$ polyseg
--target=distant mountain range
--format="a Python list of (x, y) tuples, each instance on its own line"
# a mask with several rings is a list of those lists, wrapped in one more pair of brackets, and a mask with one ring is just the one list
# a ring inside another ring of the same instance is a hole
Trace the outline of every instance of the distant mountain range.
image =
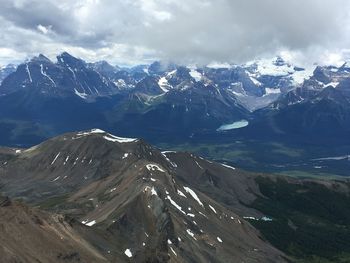
[(297, 135), (301, 137), (306, 136), (321, 141), (327, 138), (332, 141), (335, 138), (348, 142), (347, 138), (350, 130), (350, 67), (346, 64), (338, 68), (332, 66), (326, 67), (317, 67), (311, 77), (304, 81), (302, 85), (290, 91), (267, 107), (255, 112), (256, 115), (255, 120), (262, 126), (269, 126), (264, 128), (273, 132)]
[(118, 137), (99, 129), (94, 129), (80, 132), (67, 133), (30, 148), (0, 148), (0, 215), (0, 256), (7, 262), (191, 262), (308, 262), (314, 258), (328, 262), (338, 262), (346, 259), (349, 252), (349, 183), (344, 181), (297, 180), (281, 176), (276, 177), (249, 173), (222, 163), (212, 162), (186, 152), (162, 152), (143, 140)]
[(294, 88), (310, 75), (305, 69), (292, 66), (278, 57), (274, 60), (261, 60), (240, 66), (236, 65), (221, 67), (217, 64), (199, 68), (193, 66), (187, 67), (156, 62), (150, 65), (142, 65), (129, 68), (123, 68), (111, 65), (104, 61), (93, 63), (87, 63), (65, 52), (57, 56), (57, 62), (52, 62), (42, 54), (24, 63), (19, 65), (17, 69), (12, 65), (1, 69), (1, 83), (3, 80), (1, 91), (3, 96), (20, 90), (35, 89), (42, 94), (61, 95), (74, 94), (84, 99), (91, 100), (97, 97), (114, 95), (118, 92), (127, 90), (151, 96), (163, 94), (173, 90), (181, 90), (190, 89), (198, 84), (207, 87), (213, 86), (219, 90), (226, 90), (233, 96), (237, 98), (238, 102), (248, 109), (254, 109), (265, 106), (276, 99), (278, 95), (283, 94)]
[(1, 67), (0, 65), (0, 84), (7, 76), (16, 71), (16, 65), (12, 64), (9, 64), (9, 65)]
[(279, 58), (271, 60), (260, 60), (242, 65), (209, 65), (204, 67), (184, 66), (160, 62), (128, 68), (113, 66), (104, 61), (93, 63), (88, 63), (65, 52), (59, 55), (55, 63), (41, 54), (15, 68), (9, 67), (0, 86), (0, 145), (33, 145), (55, 135), (65, 132), (100, 127), (111, 132), (128, 136), (142, 137), (154, 142), (185, 142), (209, 137), (213, 141), (219, 137), (232, 138), (275, 140), (312, 140), (316, 144), (321, 144), (330, 138), (337, 143), (343, 144), (347, 142), (350, 129), (350, 67), (346, 64), (340, 67), (331, 66), (317, 67), (313, 72), (290, 64)]

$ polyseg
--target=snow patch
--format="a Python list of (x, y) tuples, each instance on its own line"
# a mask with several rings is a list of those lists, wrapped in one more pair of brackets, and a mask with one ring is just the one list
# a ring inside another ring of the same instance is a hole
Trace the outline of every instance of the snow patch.
[(208, 218), (204, 213), (200, 212), (199, 213), (199, 214), (207, 218)]
[(161, 77), (158, 82), (158, 84), (161, 89), (164, 93), (166, 93), (172, 88), (171, 84), (170, 86), (166, 78), (167, 77)]
[(84, 92), (82, 93), (78, 91), (78, 90), (74, 88), (75, 94), (81, 98), (84, 99), (88, 98), (86, 97), (89, 95)]
[(272, 94), (280, 94), (281, 92), (281, 91), (278, 87), (277, 89), (275, 88), (265, 88), (265, 93), (264, 97), (265, 96)]
[(254, 217), (250, 216), (244, 216), (243, 219), (252, 220), (254, 220), (258, 221), (258, 219)]
[(146, 167), (149, 171), (154, 171), (158, 170), (158, 171), (166, 173), (165, 172), (165, 171), (157, 165), (155, 164), (147, 164)]
[(87, 132), (81, 132), (76, 135), (80, 136), (83, 136), (93, 134), (107, 133), (106, 132), (100, 129), (94, 128), (95, 129), (91, 129), (91, 131)]
[(123, 87), (123, 88), (127, 87), (127, 86), (124, 80), (122, 79), (117, 79), (119, 80), (112, 82), (118, 87)]
[(197, 240), (195, 237), (194, 233), (189, 229), (186, 230), (186, 231), (188, 234), (189, 235), (196, 240)]
[(262, 221), (269, 222), (273, 221), (274, 220), (268, 217), (265, 216), (261, 218)]
[(161, 153), (166, 160), (175, 168), (177, 167), (177, 164), (171, 161), (166, 155), (166, 153), (171, 153), (171, 151), (163, 151), (165, 152), (161, 152)]
[(116, 136), (108, 133), (100, 129), (93, 129), (87, 132), (81, 132), (77, 133), (77, 136), (79, 137), (74, 137), (71, 139), (78, 139), (82, 137), (87, 136), (94, 134), (106, 134), (103, 138), (109, 141), (123, 143), (134, 142), (138, 140), (139, 139), (131, 138), (125, 138)]
[(170, 249), (175, 256), (177, 256), (177, 254), (171, 246)]
[(53, 182), (57, 181), (60, 177), (60, 176), (56, 177), (52, 182)]
[(64, 165), (66, 165), (67, 161), (68, 161), (70, 156), (67, 156), (64, 162)]
[(26, 64), (26, 69), (28, 76), (29, 79), (31, 83), (33, 82), (29, 68), (28, 64)]
[(221, 163), (221, 165), (225, 167), (230, 169), (234, 170), (237, 168), (224, 164)]
[(188, 198), (186, 196), (182, 191), (178, 190), (177, 191), (178, 195), (182, 196), (183, 197)]
[(203, 168), (196, 160), (195, 162), (199, 168), (203, 170)]
[(169, 200), (171, 204), (175, 207), (182, 213), (186, 215), (186, 214), (182, 209), (182, 207), (177, 204), (174, 200), (172, 200), (171, 196), (167, 195), (167, 197), (165, 199)]
[(255, 78), (251, 76), (250, 75), (250, 79), (253, 83), (253, 84), (257, 86), (261, 86), (263, 84)]
[(50, 80), (54, 85), (56, 88), (56, 84), (53, 80), (49, 75), (46, 75), (48, 74), (44, 71), (43, 66), (41, 63), (40, 66), (41, 74)]
[(146, 186), (144, 190), (144, 192), (148, 192), (150, 190), (151, 191), (151, 195), (155, 195), (158, 196), (158, 195), (154, 187), (150, 188), (152, 187)]
[(124, 253), (127, 257), (131, 258), (133, 256), (131, 251), (129, 250), (131, 249), (126, 249)]
[(327, 86), (324, 87), (328, 87), (333, 86), (331, 87), (336, 88), (339, 84), (339, 82), (331, 82), (325, 85)]
[(51, 163), (51, 165), (53, 165), (59, 156), (60, 154), (60, 152), (59, 152)]
[(94, 220), (93, 220), (89, 222), (88, 220), (84, 220), (86, 221), (82, 221), (82, 225), (83, 224), (90, 227), (94, 225), (95, 223), (96, 225), (96, 221)]
[(193, 190), (188, 187), (183, 187), (185, 191), (191, 195), (203, 208), (203, 204), (200, 200), (197, 195)]
[(214, 207), (209, 204), (209, 207), (216, 215), (217, 213)]
[(113, 142), (126, 143), (134, 142), (138, 139), (128, 138), (119, 137), (109, 134), (107, 136), (103, 136), (103, 138), (109, 141)]
[(196, 70), (192, 68), (189, 73), (191, 77), (195, 79), (196, 82), (200, 81), (202, 78), (202, 74)]

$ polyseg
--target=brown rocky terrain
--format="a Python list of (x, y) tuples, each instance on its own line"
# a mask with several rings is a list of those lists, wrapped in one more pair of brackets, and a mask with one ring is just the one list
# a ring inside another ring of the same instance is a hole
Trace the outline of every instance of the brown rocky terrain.
[[(3, 242), (8, 244), (8, 249), (5, 245), (0, 253), (5, 257), (22, 262), (62, 262), (144, 262), (286, 262), (286, 256), (268, 243), (245, 218), (253, 216), (260, 219), (266, 215), (248, 206), (260, 193), (253, 175), (223, 164), (214, 163), (188, 153), (162, 152), (141, 140), (115, 137), (98, 129), (85, 132), (65, 134), (28, 149), (8, 149), (1, 152), (0, 180), (2, 193), (13, 199), (19, 200), (37, 208), (30, 208), (17, 202), (1, 208), (3, 224), (1, 236)], [(20, 217), (27, 223), (22, 225)], [(38, 237), (32, 242), (33, 237)]]

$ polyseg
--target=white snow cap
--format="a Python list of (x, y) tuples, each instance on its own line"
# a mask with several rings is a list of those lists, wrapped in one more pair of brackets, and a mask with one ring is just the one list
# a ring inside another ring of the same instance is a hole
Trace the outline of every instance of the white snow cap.
[(119, 137), (106, 132), (100, 129), (95, 128), (87, 132), (81, 132), (77, 133), (77, 136), (79, 136), (73, 139), (78, 139), (82, 137), (88, 136), (94, 134), (106, 134), (102, 137), (106, 140), (113, 142), (125, 143), (134, 142), (138, 140), (138, 139), (133, 138), (129, 138)]

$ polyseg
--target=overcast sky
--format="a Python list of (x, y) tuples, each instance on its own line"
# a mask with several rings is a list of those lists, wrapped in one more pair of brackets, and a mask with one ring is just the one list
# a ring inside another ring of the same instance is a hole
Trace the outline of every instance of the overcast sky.
[(350, 1), (346, 0), (58, 0), (0, 0), (0, 64), (19, 61), (37, 54), (42, 53), (52, 58), (62, 51), (67, 51), (88, 61), (106, 60), (111, 63), (124, 65), (140, 63), (148, 63), (154, 60), (166, 60), (188, 64), (192, 63), (205, 64), (213, 61), (220, 62), (243, 63), (261, 57), (266, 57), (281, 54), (285, 57), (298, 62), (339, 63), (350, 51)]

